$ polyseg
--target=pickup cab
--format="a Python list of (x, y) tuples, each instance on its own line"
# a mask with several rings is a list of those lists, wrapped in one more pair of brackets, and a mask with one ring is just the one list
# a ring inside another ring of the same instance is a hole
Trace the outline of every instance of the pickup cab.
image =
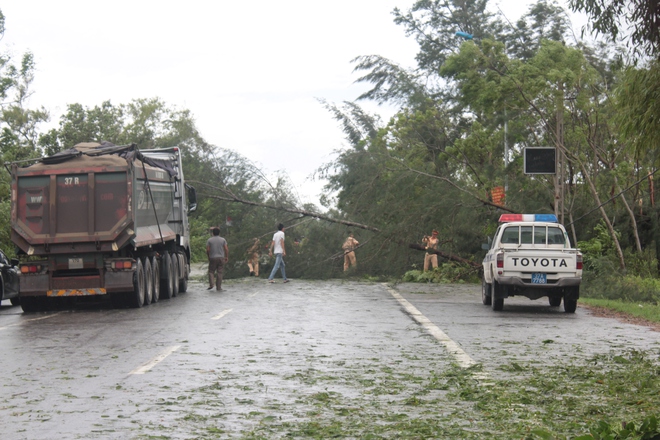
[(493, 310), (502, 311), (505, 297), (524, 296), (533, 300), (548, 296), (550, 306), (557, 307), (563, 302), (565, 313), (574, 313), (579, 299), (579, 288), (582, 277), (582, 255), (578, 249), (572, 248), (565, 229), (553, 214), (505, 214), (500, 217), (500, 225), (497, 230), (483, 262), (482, 301), (484, 305), (491, 305)]

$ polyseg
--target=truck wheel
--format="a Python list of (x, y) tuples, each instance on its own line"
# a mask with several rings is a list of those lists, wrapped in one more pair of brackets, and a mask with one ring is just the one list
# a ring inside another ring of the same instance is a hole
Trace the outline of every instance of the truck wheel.
[(19, 297), (13, 297), (15, 298), (11, 298), (10, 301), (12, 305), (13, 306), (17, 306), (21, 304), (20, 299)]
[(485, 278), (482, 278), (482, 303), (485, 305), (491, 305), (492, 299), (492, 284), (486, 283)]
[(143, 306), (144, 302), (145, 292), (144, 269), (142, 264), (142, 260), (138, 258), (137, 261), (137, 268), (133, 275), (133, 291), (128, 293), (128, 302), (129, 307), (134, 308), (139, 308)]
[(577, 306), (577, 300), (575, 299), (570, 299), (566, 297), (564, 297), (564, 309), (565, 313), (575, 313)]
[(122, 292), (118, 292), (110, 294), (111, 303), (114, 308), (124, 308), (129, 307), (128, 303), (127, 302), (128, 296), (126, 293)]
[(491, 305), (493, 311), (499, 311), (503, 310), (504, 298), (500, 297), (502, 289), (501, 285), (497, 281), (493, 280), (492, 286)]
[(31, 297), (25, 297), (21, 299), (21, 307), (24, 313), (32, 313), (37, 312), (42, 310), (42, 302), (41, 298)]
[(151, 262), (150, 258), (146, 257), (143, 259), (144, 277), (144, 286), (145, 290), (144, 301), (144, 305), (150, 305), (152, 301), (153, 293), (153, 274), (152, 269)]
[(549, 305), (552, 307), (559, 307), (561, 304), (562, 298), (560, 295), (559, 297), (555, 296), (550, 296), (549, 299)]
[(179, 293), (186, 293), (187, 289), (188, 281), (188, 271), (189, 273), (186, 257), (184, 254), (178, 254), (180, 258), (179, 257), (179, 262), (180, 264), (183, 269), (184, 275), (181, 279), (179, 283)]
[(169, 253), (165, 252), (162, 257), (161, 262), (161, 269), (162, 281), (160, 285), (160, 297), (163, 299), (171, 299), (173, 295), (173, 286), (172, 263), (171, 258)]
[(172, 253), (171, 256), (172, 263), (173, 285), (173, 296), (177, 296), (177, 294), (179, 291), (179, 267), (178, 258), (176, 253)]
[(151, 258), (153, 290), (152, 303), (158, 302), (160, 293), (160, 272), (159, 263), (156, 256)]

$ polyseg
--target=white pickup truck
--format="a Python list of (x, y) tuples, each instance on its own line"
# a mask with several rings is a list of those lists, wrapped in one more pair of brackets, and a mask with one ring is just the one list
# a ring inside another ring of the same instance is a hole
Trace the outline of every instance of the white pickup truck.
[(573, 314), (576, 310), (582, 276), (582, 255), (578, 249), (571, 248), (569, 239), (565, 229), (553, 214), (503, 214), (500, 218), (500, 225), (483, 261), (482, 300), (484, 305), (491, 305), (493, 310), (502, 311), (505, 298), (520, 295), (534, 300), (543, 297), (548, 297), (550, 306), (559, 307), (563, 298), (565, 312)]

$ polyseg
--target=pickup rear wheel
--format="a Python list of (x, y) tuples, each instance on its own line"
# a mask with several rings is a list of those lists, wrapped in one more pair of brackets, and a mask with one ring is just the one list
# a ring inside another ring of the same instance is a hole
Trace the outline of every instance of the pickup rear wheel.
[(485, 278), (484, 276), (482, 279), (482, 303), (485, 305), (491, 305), (492, 299), (492, 285), (488, 283), (486, 283)]
[(579, 286), (569, 287), (565, 288), (564, 295), (564, 311), (567, 313), (575, 313), (577, 306), (577, 302), (579, 298)]
[(502, 292), (502, 288), (497, 281), (493, 280), (492, 289), (491, 301), (492, 311), (499, 311), (503, 310), (504, 298), (501, 297)]
[(549, 299), (549, 305), (552, 307), (558, 307), (561, 305), (562, 297), (560, 296), (550, 296)]

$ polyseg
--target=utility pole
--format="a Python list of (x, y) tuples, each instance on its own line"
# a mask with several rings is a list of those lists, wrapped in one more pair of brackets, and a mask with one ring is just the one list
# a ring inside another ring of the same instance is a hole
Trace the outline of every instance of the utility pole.
[(556, 143), (555, 166), (555, 175), (554, 179), (555, 195), (554, 211), (561, 224), (564, 224), (564, 190), (565, 184), (564, 171), (565, 167), (563, 143), (564, 136), (563, 112), (564, 108), (563, 104), (564, 100), (563, 84), (560, 82), (558, 86), (559, 91), (557, 100), (556, 121)]

